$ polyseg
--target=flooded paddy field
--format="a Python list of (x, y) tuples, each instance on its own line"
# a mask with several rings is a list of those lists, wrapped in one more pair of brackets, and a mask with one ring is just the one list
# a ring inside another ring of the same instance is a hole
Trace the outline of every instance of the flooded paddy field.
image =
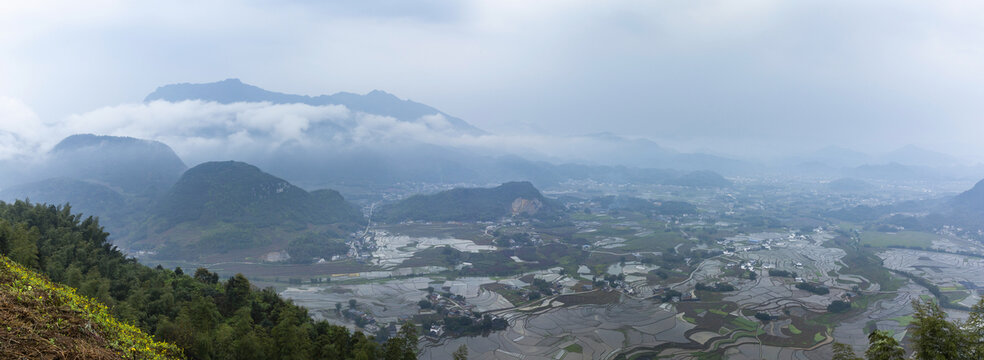
[(397, 322), (402, 318), (408, 318), (419, 313), (418, 302), (428, 295), (427, 287), (431, 287), (440, 292), (446, 290), (452, 294), (463, 296), (467, 304), (475, 306), (475, 310), (482, 312), (514, 307), (513, 304), (497, 293), (483, 289), (480, 285), (497, 283), (496, 280), (488, 278), (459, 278), (454, 280), (426, 277), (411, 277), (395, 279), (383, 279), (359, 283), (316, 285), (289, 287), (279, 294), (309, 309), (315, 318), (340, 321), (335, 313), (335, 304), (340, 303), (347, 308), (349, 301), (354, 299), (360, 305), (359, 309), (374, 316), (379, 323)]
[(694, 326), (679, 318), (672, 307), (664, 307), (645, 300), (624, 299), (617, 303), (605, 305), (586, 305), (568, 306), (561, 304), (532, 313), (517, 313), (509, 315), (510, 327), (506, 331), (494, 333), (486, 337), (467, 337), (445, 340), (439, 343), (425, 344), (421, 359), (448, 359), (452, 351), (462, 344), (469, 346), (469, 359), (491, 359), (514, 358), (541, 359), (597, 359), (612, 358), (618, 353), (642, 346), (647, 347), (665, 343), (684, 344), (691, 343), (685, 333)]
[[(481, 336), (422, 336), (423, 359), (445, 359), (462, 344), (468, 346), (470, 359), (538, 359), (687, 358), (696, 353), (713, 353), (736, 359), (827, 359), (835, 340), (863, 350), (867, 345), (866, 334), (875, 328), (887, 331), (901, 341), (912, 318), (911, 301), (927, 297), (927, 289), (896, 277), (899, 290), (882, 291), (878, 283), (847, 268), (847, 251), (829, 245), (835, 234), (819, 231), (805, 234), (783, 231), (729, 234), (723, 243), (700, 242), (684, 231), (667, 231), (662, 223), (597, 216), (580, 222), (572, 237), (588, 241), (583, 257), (560, 266), (527, 267), (520, 273), (500, 277), (474, 276), (458, 269), (466, 265), (442, 262), (450, 248), (465, 255), (506, 251), (490, 241), (497, 226), (484, 224), (407, 224), (372, 231), (374, 247), (368, 259), (348, 263), (350, 267), (295, 267), (306, 270), (353, 270), (349, 273), (312, 271), (321, 282), (278, 283), (282, 295), (309, 309), (313, 317), (363, 331), (435, 314), (417, 304), (433, 291), (461, 297), (461, 308), (507, 320), (508, 328)], [(908, 271), (936, 282), (949, 294), (968, 293), (959, 299), (967, 302), (978, 298), (969, 290), (984, 282), (984, 276), (961, 274), (969, 269), (984, 269), (983, 259), (922, 251), (889, 249), (878, 252), (889, 269)], [(345, 310), (353, 299), (359, 312), (371, 317), (378, 327), (360, 327), (336, 310), (337, 303)], [(859, 305), (845, 314), (829, 314), (826, 306), (842, 298), (857, 301)], [(682, 258), (674, 263), (660, 260), (693, 249), (716, 252), (702, 257)], [(735, 289), (722, 292), (696, 291), (697, 285), (729, 284)], [(526, 296), (530, 291), (545, 291), (533, 285), (535, 279), (552, 287), (538, 300)], [(519, 252), (500, 257), (500, 261), (529, 266)], [(802, 281), (829, 289), (822, 295), (796, 287)], [(759, 321), (758, 312), (775, 317), (772, 321)], [(769, 270), (784, 271), (795, 275), (771, 276)], [(288, 272), (305, 280), (309, 276)]]

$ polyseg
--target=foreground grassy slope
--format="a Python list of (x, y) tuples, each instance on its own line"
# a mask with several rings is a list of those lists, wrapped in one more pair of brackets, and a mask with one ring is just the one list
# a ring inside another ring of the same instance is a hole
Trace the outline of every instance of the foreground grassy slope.
[(156, 341), (150, 336), (132, 325), (120, 321), (110, 314), (105, 306), (87, 297), (76, 294), (75, 289), (50, 282), (47, 278), (16, 263), (0, 255), (0, 325), (0, 358), (8, 359), (27, 358), (127, 359), (183, 359), (181, 351), (174, 345)]

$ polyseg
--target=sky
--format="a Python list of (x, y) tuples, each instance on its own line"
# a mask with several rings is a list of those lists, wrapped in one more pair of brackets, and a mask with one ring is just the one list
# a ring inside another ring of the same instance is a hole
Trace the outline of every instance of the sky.
[[(364, 93), (377, 89), (432, 106), (500, 136), (563, 136), (605, 132), (648, 139), (673, 149), (739, 156), (772, 158), (836, 146), (877, 153), (912, 144), (968, 158), (984, 158), (984, 60), (984, 3), (946, 0), (802, 1), (618, 1), (424, 1), (378, 0), (326, 2), (316, 1), (41, 1), (0, 1), (0, 154), (6, 149), (44, 149), (38, 140), (69, 124), (81, 130), (100, 113), (128, 111), (158, 86), (182, 82), (211, 82), (233, 77), (273, 91), (315, 95), (344, 91)], [(103, 122), (92, 127), (111, 133)]]

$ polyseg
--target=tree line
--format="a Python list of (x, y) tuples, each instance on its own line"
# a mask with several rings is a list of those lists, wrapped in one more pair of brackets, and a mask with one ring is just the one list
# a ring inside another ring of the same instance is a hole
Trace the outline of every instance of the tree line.
[[(935, 301), (921, 301), (917, 300), (913, 302), (914, 314), (908, 330), (911, 335), (911, 354), (909, 358), (923, 360), (967, 360), (984, 358), (984, 298), (978, 304), (971, 308), (970, 315), (966, 321), (948, 320), (945, 311)], [(833, 347), (833, 360), (900, 360), (907, 359), (905, 349), (888, 332), (876, 330), (868, 334), (869, 346), (864, 353), (864, 357), (857, 356), (853, 349), (847, 345), (836, 342)]]

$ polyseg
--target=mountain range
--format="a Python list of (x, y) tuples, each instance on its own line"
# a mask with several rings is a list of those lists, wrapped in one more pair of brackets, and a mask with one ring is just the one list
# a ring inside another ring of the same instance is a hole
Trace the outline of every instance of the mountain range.
[(408, 100), (403, 100), (385, 91), (374, 90), (365, 95), (343, 92), (327, 95), (312, 96), (291, 94), (270, 91), (244, 83), (237, 79), (227, 79), (219, 82), (195, 84), (184, 83), (161, 86), (145, 97), (144, 101), (148, 102), (161, 100), (171, 102), (193, 100), (210, 101), (225, 104), (240, 102), (267, 102), (275, 104), (290, 104), (294, 103), (312, 105), (343, 105), (350, 110), (372, 114), (392, 117), (405, 122), (417, 122), (426, 116), (441, 115), (458, 131), (466, 134), (479, 135), (485, 132), (458, 118), (449, 115), (430, 106)]

